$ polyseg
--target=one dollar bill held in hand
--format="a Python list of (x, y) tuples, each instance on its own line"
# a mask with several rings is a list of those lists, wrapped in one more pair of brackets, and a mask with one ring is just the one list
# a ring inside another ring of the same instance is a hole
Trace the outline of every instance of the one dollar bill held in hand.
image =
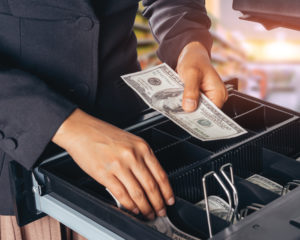
[(177, 73), (166, 64), (165, 63), (160, 65), (138, 72), (122, 76), (122, 78), (149, 106), (167, 117), (194, 137), (203, 141), (227, 139), (239, 136), (248, 132), (236, 123), (219, 109), (203, 94), (201, 95), (198, 107), (196, 111), (189, 113), (185, 112), (182, 108), (182, 101), (184, 86)]

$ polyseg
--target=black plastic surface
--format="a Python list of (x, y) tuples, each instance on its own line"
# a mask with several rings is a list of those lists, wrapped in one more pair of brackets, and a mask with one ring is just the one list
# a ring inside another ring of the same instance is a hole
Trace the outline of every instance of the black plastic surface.
[(197, 162), (201, 162), (201, 160), (205, 159), (213, 153), (210, 152), (200, 147), (198, 147), (188, 142), (180, 142), (175, 145), (170, 146), (167, 148), (163, 149), (155, 154), (162, 166), (168, 173), (170, 173), (176, 170), (183, 168), (187, 165), (189, 165)]
[(289, 182), (293, 181), (294, 180), (300, 180), (300, 162), (296, 161), (295, 160), (281, 154), (264, 149), (263, 166), (263, 174), (267, 177), (271, 179), (276, 179), (276, 182), (281, 183), (279, 184), (285, 185)]
[(213, 239), (218, 240), (228, 239), (233, 240), (256, 240), (260, 239), (267, 240), (277, 240), (285, 239), (296, 240), (300, 239), (300, 229), (294, 225), (290, 223), (290, 220), (298, 218), (300, 215), (299, 201), (300, 199), (300, 188), (299, 188), (292, 191), (286, 195), (282, 197), (275, 200), (260, 210), (252, 214), (243, 220), (234, 225), (229, 227), (225, 230), (216, 235)]
[(300, 216), (298, 217), (297, 217), (293, 219), (290, 220), (290, 224), (291, 224), (300, 229)]
[(248, 112), (259, 107), (260, 105), (260, 104), (250, 101), (245, 98), (243, 98), (233, 95), (228, 100), (224, 105), (222, 109), (222, 111), (228, 115), (229, 117), (234, 118), (240, 115)]
[(272, 127), (285, 121), (293, 117), (293, 115), (268, 107), (264, 106), (261, 107), (256, 109), (255, 110), (245, 114), (236, 118), (235, 119), (236, 122), (245, 128), (254, 132), (262, 132), (267, 130)]
[(161, 132), (153, 128), (142, 131), (138, 132), (135, 134), (143, 138), (151, 147), (154, 152), (167, 147), (179, 141), (174, 137)]
[(280, 196), (270, 191), (244, 179), (237, 177), (235, 177), (235, 184), (238, 192), (239, 202), (239, 210), (243, 209), (249, 206), (253, 203), (257, 203), (259, 204), (266, 205), (278, 198), (280, 197)]
[[(168, 216), (174, 225), (180, 229), (202, 239), (206, 239), (209, 238), (208, 223), (207, 224), (206, 211), (188, 202), (181, 199), (177, 198), (175, 204), (167, 209)], [(211, 222), (213, 226), (212, 229), (213, 233), (217, 233), (229, 226), (229, 223), (222, 219), (211, 214)]]
[(36, 212), (36, 209), (33, 191), (32, 188), (32, 172), (27, 170), (18, 163), (14, 161), (10, 163), (10, 181), (12, 188), (11, 187), (14, 203), (14, 211), (16, 215), (17, 222), (19, 226), (23, 226), (31, 222), (41, 218), (45, 216), (45, 214)]
[[(271, 205), (278, 196), (257, 186), (243, 184), (244, 179), (256, 173), (268, 177), (275, 172), (273, 162), (278, 160), (282, 166), (291, 161), (297, 162), (292, 158), (300, 155), (300, 124), (299, 113), (294, 112), (233, 91), (223, 110), (240, 123), (248, 130), (248, 134), (233, 139), (227, 140), (204, 142), (194, 138), (173, 123), (164, 118), (160, 121), (140, 127), (134, 133), (144, 138), (155, 151), (156, 156), (169, 176), (175, 195), (191, 203), (195, 203), (203, 199), (202, 178), (204, 173), (213, 170), (218, 172), (220, 167), (226, 163), (232, 163), (240, 191), (249, 191), (258, 203)], [(73, 161), (70, 157), (66, 156), (40, 166), (40, 171), (45, 175), (47, 186), (53, 196), (124, 237), (130, 239), (134, 237), (141, 239), (162, 239), (161, 234), (148, 227), (141, 221), (115, 208), (112, 200), (103, 187), (86, 175)], [(207, 183), (208, 193), (222, 197), (223, 192), (214, 180), (209, 179)], [(241, 195), (241, 207), (247, 206), (251, 202), (246, 195)], [(281, 177), (276, 176), (271, 179), (281, 182)], [(287, 234), (287, 229), (283, 227), (282, 231)], [(260, 237), (262, 238), (265, 230), (262, 230)], [(243, 221), (237, 224), (242, 225)], [(260, 218), (265, 217), (261, 214)]]

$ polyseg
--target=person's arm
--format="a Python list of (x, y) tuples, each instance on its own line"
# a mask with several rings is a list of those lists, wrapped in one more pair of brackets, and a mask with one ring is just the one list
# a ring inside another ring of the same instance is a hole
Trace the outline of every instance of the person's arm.
[[(76, 106), (66, 99), (53, 91), (41, 80), (29, 73), (10, 66), (6, 66), (0, 62), (0, 148), (13, 159), (17, 161), (28, 169), (32, 168), (48, 144), (59, 127), (71, 113), (75, 110)], [(5, 57), (0, 55), (1, 59), (5, 59)]]
[(227, 99), (227, 91), (222, 81), (210, 63), (210, 51), (212, 43), (212, 38), (208, 30), (210, 26), (210, 20), (206, 13), (205, 4), (205, 0), (144, 0), (143, 3), (145, 7), (144, 16), (148, 18), (150, 27), (155, 38), (159, 42), (159, 47), (157, 53), (160, 59), (168, 64), (178, 72), (185, 84), (185, 89), (183, 99), (183, 109), (186, 111), (194, 111), (197, 107), (199, 100), (200, 90), (220, 108)]
[(151, 149), (143, 139), (120, 129), (110, 124), (95, 118), (77, 108), (61, 126), (53, 137), (52, 141), (66, 150), (80, 167), (93, 178), (111, 191), (112, 193), (124, 207), (136, 214), (140, 212), (150, 219), (154, 219), (155, 213), (160, 216), (166, 215), (165, 204), (172, 205), (174, 201), (173, 193), (167, 175), (160, 165)]
[(151, 149), (144, 140), (87, 114), (63, 97), (51, 90), (44, 82), (33, 75), (19, 69), (7, 67), (0, 65), (0, 148), (25, 167), (31, 169), (51, 140), (58, 145), (66, 150), (83, 170), (97, 181), (105, 186), (113, 193), (123, 206), (136, 213), (140, 212), (150, 219), (154, 218), (155, 214), (162, 216), (166, 215), (165, 204), (174, 204), (173, 193), (166, 174), (155, 157)]

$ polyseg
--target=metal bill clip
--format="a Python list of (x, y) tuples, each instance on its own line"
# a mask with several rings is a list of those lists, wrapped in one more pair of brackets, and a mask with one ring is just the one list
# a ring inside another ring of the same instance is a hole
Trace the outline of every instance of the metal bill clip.
[(252, 204), (248, 206), (240, 211), (241, 218), (244, 218), (248, 216), (249, 210), (253, 211), (257, 211), (264, 207), (264, 205), (256, 203), (252, 203)]
[[(233, 193), (234, 210), (232, 216), (231, 221), (229, 222), (234, 223), (232, 222), (236, 219), (238, 219), (238, 206), (239, 202), (238, 193), (236, 188), (234, 184), (234, 181), (233, 168), (231, 163), (226, 163), (228, 164), (225, 164), (220, 167), (220, 171), (223, 176), (231, 188)], [(226, 168), (227, 167), (229, 168), (230, 176), (230, 180), (226, 173), (224, 169)], [(230, 214), (231, 216), (231, 213)]]
[(297, 187), (300, 186), (300, 180), (294, 180), (292, 181), (287, 183), (283, 188), (281, 194), (281, 196), (286, 194), (292, 189), (290, 189), (293, 185), (293, 187)]
[[(212, 232), (212, 226), (210, 216), (209, 204), (208, 199), (206, 184), (206, 178), (212, 175), (218, 182), (221, 186), (225, 193), (228, 199), (228, 204), (229, 202), (230, 209), (232, 209), (232, 202), (230, 194), (228, 190), (223, 182), (217, 174), (216, 172), (212, 171), (210, 171), (203, 176), (202, 180), (203, 190), (205, 202), (206, 208), (206, 212), (208, 225), (209, 235), (211, 239), (213, 235)], [(231, 211), (229, 211), (227, 219), (230, 219)]]

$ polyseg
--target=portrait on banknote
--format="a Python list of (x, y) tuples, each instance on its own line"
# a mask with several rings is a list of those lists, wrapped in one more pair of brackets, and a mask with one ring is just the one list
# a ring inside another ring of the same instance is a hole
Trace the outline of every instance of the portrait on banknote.
[(179, 88), (172, 88), (168, 89), (165, 89), (156, 93), (152, 96), (152, 104), (158, 109), (163, 110), (168, 113), (178, 114), (179, 113), (185, 113), (183, 109), (181, 104), (182, 100), (183, 89)]

